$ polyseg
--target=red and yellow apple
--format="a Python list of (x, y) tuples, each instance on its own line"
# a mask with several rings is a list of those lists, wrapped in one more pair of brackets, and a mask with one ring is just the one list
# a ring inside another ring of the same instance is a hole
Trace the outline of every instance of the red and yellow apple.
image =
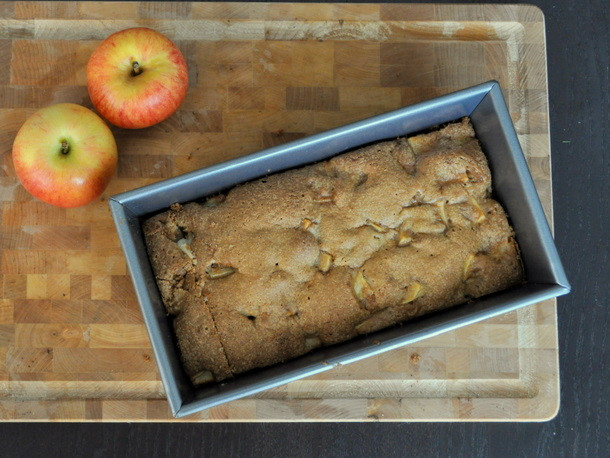
[(18, 132), (13, 144), (12, 157), (15, 171), (24, 188), (35, 197), (50, 204), (61, 207), (75, 207), (84, 205), (101, 195), (111, 179), (117, 164), (117, 147), (112, 133), (104, 121), (92, 111), (80, 105), (69, 103), (60, 103), (41, 109), (28, 118)]
[(99, 45), (90, 57), (87, 67), (87, 80), (89, 95), (97, 111), (112, 124), (120, 127), (132, 129), (148, 127), (163, 121), (175, 112), (185, 98), (188, 85), (187, 65), (183, 55), (173, 42), (160, 33), (148, 28), (131, 28), (110, 35)]

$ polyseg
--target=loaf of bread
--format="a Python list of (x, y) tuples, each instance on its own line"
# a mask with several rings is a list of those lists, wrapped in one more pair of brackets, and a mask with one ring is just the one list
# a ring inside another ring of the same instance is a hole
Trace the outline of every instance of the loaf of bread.
[(335, 157), (327, 161), (273, 175), (235, 187), (226, 194), (172, 208), (145, 221), (143, 227), (150, 259), (167, 312), (173, 316), (176, 335), (186, 371), (195, 384), (225, 380), (233, 375), (293, 358), (320, 346), (333, 344), (515, 285), (524, 280), (519, 250), (502, 207), (490, 197), (492, 176), (468, 118), (430, 133), (373, 144)]

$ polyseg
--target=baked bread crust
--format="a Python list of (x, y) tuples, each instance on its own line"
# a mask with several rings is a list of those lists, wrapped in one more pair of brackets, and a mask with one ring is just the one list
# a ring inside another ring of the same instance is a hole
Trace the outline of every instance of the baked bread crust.
[(313, 165), (279, 173), (235, 187), (225, 196), (213, 197), (204, 202), (176, 206), (143, 222), (143, 229), (156, 280), (168, 313), (174, 316), (174, 326), (186, 371), (195, 384), (228, 379), (234, 374), (288, 360), (322, 345), (334, 344), (436, 310), (514, 286), (523, 280), (523, 271), (517, 244), (502, 207), (491, 198), (491, 174), (468, 118), (431, 133), (374, 144)]

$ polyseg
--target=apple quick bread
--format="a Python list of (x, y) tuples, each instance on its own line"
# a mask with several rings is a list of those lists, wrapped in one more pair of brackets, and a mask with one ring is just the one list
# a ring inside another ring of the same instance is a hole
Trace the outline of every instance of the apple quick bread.
[(288, 360), (320, 346), (333, 344), (521, 283), (524, 275), (517, 244), (502, 207), (490, 197), (492, 176), (468, 118), (430, 133), (373, 144), (335, 157), (327, 161), (273, 175), (235, 187), (225, 195), (214, 196), (201, 203), (176, 204), (169, 210), (146, 220), (143, 226), (150, 259), (167, 312), (174, 317), (174, 326), (185, 369), (195, 384), (225, 380), (234, 374)]

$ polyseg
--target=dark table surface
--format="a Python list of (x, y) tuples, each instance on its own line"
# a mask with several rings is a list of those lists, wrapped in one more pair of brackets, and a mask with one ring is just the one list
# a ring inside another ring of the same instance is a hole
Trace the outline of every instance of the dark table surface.
[[(608, 267), (608, 237), (604, 225), (610, 221), (608, 145), (608, 36), (610, 3), (606, 0), (532, 0), (545, 13), (546, 21), (553, 185), (556, 242), (573, 288), (572, 293), (558, 300), (561, 388), (561, 407), (556, 419), (543, 423), (414, 423), (216, 424), (0, 424), (0, 456), (264, 456), (547, 456), (610, 457), (608, 412), (609, 384), (607, 340), (610, 271)], [(486, 3), (512, 3), (491, 0)]]

